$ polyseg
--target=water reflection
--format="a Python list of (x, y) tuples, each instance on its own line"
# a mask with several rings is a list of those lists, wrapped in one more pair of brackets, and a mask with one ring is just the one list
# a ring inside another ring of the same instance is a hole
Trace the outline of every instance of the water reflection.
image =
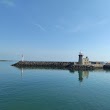
[[(109, 101), (110, 103), (110, 80), (109, 82), (110, 76), (110, 71), (100, 70), (86, 71), (82, 71), (70, 70), (72, 71), (66, 70), (60, 70), (56, 69), (56, 70), (49, 69), (49, 71), (44, 68), (42, 70), (38, 68), (20, 68), (18, 69), (7, 65), (9, 65), (10, 64), (1, 63), (0, 80), (0, 88), (1, 86), (0, 93), (0, 106), (1, 110), (11, 110), (15, 108), (26, 110), (30, 109), (41, 110), (53, 110), (64, 109), (62, 108), (69, 110), (83, 110), (81, 109), (88, 110), (109, 110), (110, 106)], [(20, 80), (20, 75), (22, 79), (23, 78), (24, 79)], [(40, 106), (43, 105), (45, 106)]]
[(79, 79), (80, 82), (82, 82), (84, 78), (88, 78), (89, 74), (89, 71), (78, 71)]
[[(78, 70), (80, 71), (72, 70), (64, 69), (64, 70), (68, 71), (73, 74), (78, 74), (78, 80), (79, 82), (83, 82), (84, 79), (89, 77), (89, 72), (93, 71), (92, 72), (94, 71), (99, 72), (105, 71), (106, 73), (110, 73), (110, 70), (106, 70), (100, 69), (94, 70), (88, 71), (90, 70)], [(32, 67), (30, 68), (18, 68), (21, 72), (20, 71), (21, 75), (21, 79), (23, 76), (23, 74), (25, 70), (61, 70), (63, 69), (54, 68), (42, 68), (36, 67), (38, 68), (33, 67), (35, 68)]]
[[(80, 71), (75, 71), (75, 70), (69, 70), (70, 73), (78, 73), (78, 80), (79, 80), (79, 82), (83, 82), (84, 78), (88, 78), (89, 77), (89, 71), (86, 71), (86, 70), (85, 71), (81, 71), (81, 70)], [(25, 70), (36, 69), (36, 70), (39, 70), (40, 69), (40, 70), (51, 70), (47, 68), (18, 68), (21, 71), (20, 73), (21, 73), (21, 79), (23, 77), (23, 74)], [(59, 69), (56, 69), (56, 70), (59, 70)], [(55, 70), (55, 69), (54, 70)]]
[(23, 67), (22, 69), (21, 67), (21, 78), (22, 78), (24, 71)]

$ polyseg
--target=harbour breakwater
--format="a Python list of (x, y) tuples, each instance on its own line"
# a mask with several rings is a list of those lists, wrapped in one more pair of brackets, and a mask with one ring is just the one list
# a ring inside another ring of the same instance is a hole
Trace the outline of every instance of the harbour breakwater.
[(110, 70), (110, 64), (107, 64), (103, 66), (103, 69), (105, 69), (108, 70), (106, 69)]
[(72, 71), (73, 70), (91, 70), (95, 69), (95, 67), (91, 65), (80, 65), (76, 64), (78, 65), (74, 64), (74, 62), (49, 62), (41, 61), (43, 62), (33, 61), (20, 61), (12, 65), (13, 66), (20, 68), (45, 68), (60, 69), (64, 69)]

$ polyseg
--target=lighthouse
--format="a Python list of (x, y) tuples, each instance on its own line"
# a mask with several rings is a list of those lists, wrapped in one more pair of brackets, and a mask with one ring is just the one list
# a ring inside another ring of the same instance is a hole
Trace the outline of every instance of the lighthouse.
[(21, 61), (23, 62), (24, 60), (24, 55), (23, 54), (21, 55), (22, 57)]
[(83, 56), (82, 52), (79, 52), (79, 59), (78, 64), (82, 65), (83, 63)]

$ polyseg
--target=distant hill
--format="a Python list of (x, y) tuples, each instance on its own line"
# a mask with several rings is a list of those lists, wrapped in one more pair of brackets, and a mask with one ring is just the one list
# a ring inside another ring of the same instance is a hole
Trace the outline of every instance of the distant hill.
[(9, 60), (0, 60), (1, 61), (11, 61)]
[(14, 61), (12, 60), (0, 60), (0, 62), (10, 61)]

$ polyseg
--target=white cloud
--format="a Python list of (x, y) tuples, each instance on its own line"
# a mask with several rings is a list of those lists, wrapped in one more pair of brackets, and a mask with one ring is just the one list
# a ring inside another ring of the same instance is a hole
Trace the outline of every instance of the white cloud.
[(42, 26), (39, 24), (35, 24), (40, 30), (41, 28), (41, 30), (46, 32), (46, 29)]
[(8, 6), (12, 7), (16, 5), (15, 4), (13, 0), (1, 0), (1, 3)]
[(88, 29), (101, 26), (105, 25), (109, 23), (110, 23), (110, 21), (106, 19), (102, 19), (98, 21), (87, 21), (77, 25), (76, 27), (71, 27), (68, 32), (72, 32), (75, 33), (88, 30)]

